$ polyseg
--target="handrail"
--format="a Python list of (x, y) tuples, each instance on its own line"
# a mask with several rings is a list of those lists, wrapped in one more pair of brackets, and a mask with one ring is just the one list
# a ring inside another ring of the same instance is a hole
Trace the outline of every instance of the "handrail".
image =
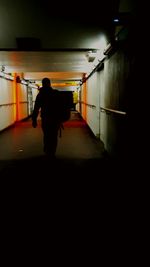
[(103, 112), (109, 113), (113, 113), (123, 115), (127, 115), (127, 113), (123, 111), (116, 110), (108, 108), (100, 107), (100, 110)]
[(96, 108), (96, 106), (91, 104), (86, 103), (83, 101), (79, 101), (79, 103), (83, 104), (90, 107), (94, 109)]
[(24, 104), (29, 102), (28, 101), (19, 101), (20, 104)]
[(9, 103), (5, 104), (0, 104), (0, 107), (5, 106), (15, 105), (17, 103)]

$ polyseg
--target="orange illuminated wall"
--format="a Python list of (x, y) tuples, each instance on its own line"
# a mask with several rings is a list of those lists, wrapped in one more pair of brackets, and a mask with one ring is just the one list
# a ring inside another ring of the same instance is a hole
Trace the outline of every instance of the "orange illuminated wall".
[(20, 117), (20, 108), (19, 104), (20, 106), (19, 100), (20, 102), (20, 85), (21, 87), (20, 83), (17, 83), (16, 78), (18, 75), (17, 73), (14, 73), (13, 89), (14, 91), (14, 102), (16, 103), (14, 111), (15, 115), (16, 121), (19, 121)]
[(13, 85), (13, 102), (15, 103), (14, 106), (14, 120), (16, 121), (18, 116), (17, 113), (18, 115), (17, 101), (17, 88), (16, 77), (16, 73), (14, 73), (13, 76), (14, 76)]
[(87, 100), (86, 102), (87, 98), (87, 83), (85, 83), (87, 82), (83, 83), (82, 88), (82, 103), (83, 101), (82, 108), (82, 115), (85, 120), (86, 120), (87, 110), (87, 105), (86, 107)]

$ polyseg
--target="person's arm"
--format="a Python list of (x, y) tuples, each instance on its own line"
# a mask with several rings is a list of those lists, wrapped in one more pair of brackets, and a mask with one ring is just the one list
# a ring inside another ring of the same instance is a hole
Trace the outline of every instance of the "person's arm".
[(35, 129), (37, 126), (37, 119), (39, 112), (39, 110), (41, 106), (40, 94), (38, 94), (35, 101), (34, 108), (32, 114), (32, 125)]

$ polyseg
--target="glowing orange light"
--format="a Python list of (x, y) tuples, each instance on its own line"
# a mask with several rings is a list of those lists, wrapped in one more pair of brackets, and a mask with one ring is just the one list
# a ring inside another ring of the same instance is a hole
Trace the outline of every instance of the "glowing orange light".
[(18, 116), (17, 115), (17, 111), (18, 113), (17, 108), (17, 90), (16, 86), (17, 88), (16, 79), (16, 73), (14, 73), (13, 76), (14, 76), (13, 85), (13, 102), (15, 103), (14, 106), (14, 120), (16, 121)]

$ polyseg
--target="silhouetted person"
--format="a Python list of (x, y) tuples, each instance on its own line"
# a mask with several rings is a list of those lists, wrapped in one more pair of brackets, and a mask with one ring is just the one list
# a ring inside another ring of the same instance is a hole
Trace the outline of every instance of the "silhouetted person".
[(53, 158), (55, 155), (58, 139), (58, 132), (60, 128), (61, 124), (59, 111), (60, 102), (59, 101), (59, 91), (54, 89), (51, 87), (51, 83), (49, 78), (44, 78), (42, 81), (42, 86), (39, 91), (36, 98), (34, 108), (32, 115), (32, 125), (35, 129), (37, 126), (37, 118), (40, 110), (41, 118), (41, 125), (43, 132), (44, 152), (49, 156)]

